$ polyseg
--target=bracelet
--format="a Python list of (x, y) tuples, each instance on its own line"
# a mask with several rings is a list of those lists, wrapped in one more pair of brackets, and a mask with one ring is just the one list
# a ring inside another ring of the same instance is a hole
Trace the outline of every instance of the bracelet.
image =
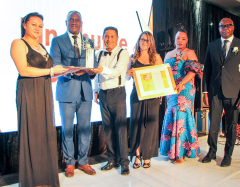
[(53, 77), (54, 76), (54, 72), (52, 66), (50, 69), (50, 76)]

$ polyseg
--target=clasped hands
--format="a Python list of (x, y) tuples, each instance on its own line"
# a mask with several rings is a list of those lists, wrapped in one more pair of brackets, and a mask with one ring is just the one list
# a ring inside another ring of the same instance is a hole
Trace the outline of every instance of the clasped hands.
[(92, 68), (88, 70), (94, 74), (98, 74), (102, 73), (103, 69), (103, 68), (104, 67), (100, 66), (97, 68)]
[(95, 73), (90, 69), (81, 69), (76, 71), (70, 72), (68, 73), (74, 73), (78, 76), (80, 76), (86, 73), (88, 73), (90, 75), (94, 75)]
[(88, 73), (90, 75), (94, 75), (95, 73), (90, 69), (86, 69), (84, 70), (80, 70), (74, 73), (78, 76), (83, 75), (83, 74)]
[(88, 69), (84, 69), (80, 67), (68, 66), (64, 68), (65, 71), (60, 74), (56, 75), (57, 76), (70, 74), (69, 73), (71, 74), (74, 73), (78, 76), (80, 76), (86, 73), (90, 74), (88, 75), (92, 75), (96, 74), (93, 70), (93, 69), (97, 69), (99, 68)]
[(54, 75), (57, 76), (66, 75), (70, 73), (70, 74), (74, 73), (78, 76), (80, 76), (86, 73), (88, 73), (90, 75), (99, 74), (103, 71), (103, 67), (101, 66), (97, 67), (99, 68), (94, 68), (84, 69), (81, 67), (68, 66), (63, 68), (62, 66), (60, 67), (64, 70), (62, 72), (57, 74), (58, 75)]
[(90, 75), (99, 74), (103, 71), (103, 67), (102, 66), (98, 66), (100, 67), (96, 68), (82, 69), (77, 71), (73, 71), (75, 72), (77, 76), (83, 75), (84, 73), (88, 73)]

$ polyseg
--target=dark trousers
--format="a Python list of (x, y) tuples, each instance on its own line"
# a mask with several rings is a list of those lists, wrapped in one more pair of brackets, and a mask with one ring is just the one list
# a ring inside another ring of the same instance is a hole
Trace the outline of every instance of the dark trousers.
[(114, 163), (119, 162), (121, 166), (129, 164), (128, 155), (127, 129), (126, 108), (126, 96), (125, 87), (116, 88), (105, 90), (100, 90), (99, 95), (100, 107), (101, 111), (103, 128), (105, 137), (106, 144), (108, 155), (108, 161)]
[(218, 94), (214, 96), (209, 96), (210, 112), (210, 127), (208, 139), (208, 143), (210, 147), (210, 148), (209, 152), (215, 154), (216, 154), (217, 148), (217, 142), (219, 129), (219, 125), (220, 125), (223, 108), (224, 108), (226, 117), (226, 137), (225, 152), (225, 156), (231, 157), (234, 148), (236, 137), (236, 125), (238, 121), (238, 117), (239, 111), (236, 106), (238, 99), (236, 98), (225, 98), (222, 92), (222, 90), (220, 87)]

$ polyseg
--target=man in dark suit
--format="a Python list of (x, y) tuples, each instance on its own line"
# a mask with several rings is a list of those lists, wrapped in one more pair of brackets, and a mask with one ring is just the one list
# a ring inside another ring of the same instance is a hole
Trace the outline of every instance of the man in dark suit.
[(231, 166), (231, 158), (235, 143), (236, 137), (236, 126), (238, 118), (240, 102), (239, 98), (240, 96), (240, 52), (239, 54), (240, 46), (240, 39), (236, 38), (233, 34), (234, 30), (234, 24), (232, 20), (228, 18), (223, 18), (219, 24), (219, 30), (221, 38), (214, 41), (210, 43), (207, 49), (206, 53), (204, 69), (203, 81), (203, 85), (204, 103), (210, 106), (210, 128), (208, 138), (208, 143), (210, 147), (209, 151), (202, 161), (203, 163), (207, 163), (216, 158), (217, 145), (217, 141), (220, 123), (223, 110), (224, 108), (226, 115), (227, 127), (226, 131), (226, 135), (225, 154), (221, 164), (222, 167)]
[[(62, 135), (63, 151), (67, 166), (65, 171), (66, 177), (72, 177), (74, 174), (75, 163), (73, 137), (73, 123), (75, 112), (77, 119), (78, 145), (78, 168), (86, 173), (91, 175), (96, 174), (95, 170), (88, 164), (88, 156), (87, 158), (91, 137), (91, 128), (90, 121), (92, 102), (93, 96), (90, 75), (84, 71), (80, 71), (73, 74), (69, 74), (59, 77), (58, 79), (56, 91), (56, 98), (59, 104), (62, 126)], [(93, 48), (93, 41), (87, 38), (80, 33), (82, 22), (81, 14), (77, 11), (70, 11), (67, 16), (66, 25), (68, 31), (63, 35), (53, 38), (50, 53), (54, 61), (54, 65), (71, 66), (84, 66), (86, 63), (86, 50), (82, 46), (87, 44)]]

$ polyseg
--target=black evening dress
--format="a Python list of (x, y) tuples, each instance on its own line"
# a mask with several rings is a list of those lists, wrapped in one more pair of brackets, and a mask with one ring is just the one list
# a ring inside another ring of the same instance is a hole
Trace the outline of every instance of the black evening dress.
[[(136, 155), (136, 151), (140, 144), (141, 147), (141, 155), (144, 160), (153, 158), (158, 156), (159, 140), (159, 111), (160, 99), (150, 99), (139, 101), (138, 96), (134, 82), (133, 87), (132, 92), (130, 98), (131, 113), (130, 124), (130, 156), (131, 160)], [(145, 65), (138, 61), (134, 62), (131, 68), (145, 67), (150, 65)]]
[[(34, 77), (23, 77), (19, 75), (17, 82), (17, 90), (16, 97), (18, 117), (19, 145), (19, 187), (25, 187), (44, 186), (59, 187), (58, 168), (57, 146), (56, 137), (56, 129), (53, 123), (53, 101), (51, 84), (51, 80), (50, 76)], [(51, 68), (53, 64), (53, 60), (49, 55), (43, 56), (39, 53), (31, 48), (27, 42), (23, 40), (26, 44), (28, 48), (28, 54), (26, 55), (28, 66), (40, 68)]]

